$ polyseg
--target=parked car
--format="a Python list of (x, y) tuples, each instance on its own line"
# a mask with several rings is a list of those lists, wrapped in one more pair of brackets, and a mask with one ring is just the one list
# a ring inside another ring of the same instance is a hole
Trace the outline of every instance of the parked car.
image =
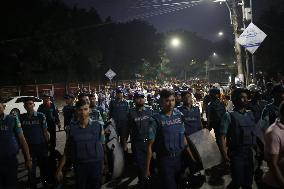
[(25, 111), (23, 100), (28, 97), (30, 97), (34, 98), (35, 108), (33, 109), (37, 110), (39, 106), (39, 105), (43, 103), (43, 100), (39, 98), (32, 96), (15, 96), (17, 97), (12, 97), (8, 98), (5, 100), (4, 101), (5, 108), (4, 113), (7, 114), (11, 114), (18, 115), (24, 113), (26, 113), (26, 109)]

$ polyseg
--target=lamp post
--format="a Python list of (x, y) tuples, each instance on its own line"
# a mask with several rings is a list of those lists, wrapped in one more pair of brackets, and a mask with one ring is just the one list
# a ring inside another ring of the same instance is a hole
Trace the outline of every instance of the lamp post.
[(234, 48), (235, 52), (237, 65), (238, 75), (239, 79), (243, 82), (244, 82), (244, 78), (242, 61), (241, 56), (241, 49), (240, 45), (236, 41), (239, 36), (239, 26), (237, 12), (237, 1), (235, 0), (215, 0), (212, 2), (221, 3), (219, 4), (225, 3), (229, 11), (230, 17), (230, 21), (233, 28), (234, 35), (235, 39), (235, 44)]

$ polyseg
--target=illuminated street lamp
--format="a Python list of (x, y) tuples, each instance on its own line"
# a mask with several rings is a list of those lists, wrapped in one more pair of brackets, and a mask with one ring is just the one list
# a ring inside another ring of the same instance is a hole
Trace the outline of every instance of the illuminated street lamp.
[(221, 37), (225, 34), (221, 31), (219, 33), (218, 31), (218, 36)]
[(170, 43), (172, 47), (176, 48), (180, 46), (181, 44), (181, 42), (179, 38), (175, 37), (171, 39)]

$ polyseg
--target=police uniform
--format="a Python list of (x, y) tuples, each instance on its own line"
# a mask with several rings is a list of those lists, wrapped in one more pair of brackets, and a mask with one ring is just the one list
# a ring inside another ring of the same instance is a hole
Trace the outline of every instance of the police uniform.
[(105, 140), (103, 126), (97, 121), (90, 119), (86, 128), (82, 128), (79, 122), (71, 122), (70, 136), (67, 141), (65, 151), (66, 156), (69, 156), (74, 164), (74, 168), (76, 180), (76, 189), (96, 189), (101, 188), (104, 153), (103, 145)]
[(92, 120), (95, 120), (101, 122), (103, 125), (103, 120), (99, 110), (98, 111), (97, 107), (92, 107), (94, 108), (90, 108), (90, 114), (89, 115)]
[(124, 99), (120, 100), (122, 101), (112, 100), (110, 103), (110, 108), (109, 117), (114, 119), (118, 133), (118, 134), (121, 138), (125, 138), (127, 134), (127, 123), (128, 119), (127, 116), (129, 112), (129, 106), (126, 100)]
[(266, 101), (258, 100), (254, 101), (252, 100), (248, 102), (248, 104), (247, 109), (252, 111), (254, 115), (255, 119), (255, 122), (258, 123), (258, 122), (261, 118), (262, 112), (264, 108), (266, 105)]
[(41, 178), (43, 183), (48, 180), (48, 145), (43, 132), (44, 129), (47, 129), (47, 125), (45, 115), (42, 113), (34, 111), (31, 116), (27, 113), (25, 113), (20, 115), (20, 119), (23, 131), (25, 137), (30, 150), (30, 152), (32, 159), (32, 169), (31, 174), (29, 179), (31, 184), (34, 185), (36, 184), (36, 169), (37, 165), (39, 165), (41, 174)]
[[(64, 106), (62, 110), (64, 119), (64, 127), (65, 131), (69, 129), (70, 123), (73, 117), (74, 117), (75, 109), (74, 105), (72, 104), (68, 104)], [(66, 95), (65, 94), (64, 99), (66, 99), (74, 98), (74, 96), (70, 94)]]
[(64, 118), (64, 127), (65, 127), (69, 126), (72, 119), (74, 115), (74, 109), (75, 109), (73, 105), (65, 105), (62, 110)]
[(175, 109), (174, 109), (171, 116), (166, 116), (161, 112), (153, 116), (151, 120), (151, 126), (149, 130), (149, 137), (148, 135), (149, 140), (154, 140), (154, 150), (157, 155), (157, 161), (159, 164), (159, 172), (161, 175), (161, 181), (163, 185), (163, 188), (176, 189), (177, 187), (177, 179), (179, 175), (181, 170), (182, 156), (182, 152), (185, 148), (184, 143), (184, 136), (185, 130), (184, 125), (182, 119), (182, 113)]
[(148, 106), (144, 106), (140, 111), (136, 108), (134, 108), (130, 109), (128, 121), (129, 121), (128, 125), (128, 129), (130, 132), (131, 146), (134, 156), (136, 162), (138, 166), (139, 176), (139, 178), (140, 182), (142, 178), (146, 160), (146, 148), (148, 140), (148, 133), (150, 125), (150, 119), (153, 114), (152, 108)]
[(177, 109), (183, 114), (183, 118), (185, 129), (185, 135), (189, 136), (190, 135), (202, 129), (201, 122), (200, 110), (199, 109), (197, 106), (191, 106), (190, 108), (185, 106), (181, 106)]
[(243, 113), (235, 110), (234, 111), (226, 113), (223, 118), (221, 124), (221, 130), (220, 132), (226, 136), (228, 148), (228, 155), (230, 159), (231, 168), (231, 172), (232, 182), (228, 188), (251, 188), (252, 186), (254, 172), (253, 153), (252, 149), (256, 143), (256, 133), (255, 122), (252, 111), (247, 110)]
[(60, 123), (59, 118), (59, 116), (55, 106), (54, 103), (51, 103), (50, 107), (47, 107), (43, 104), (40, 105), (37, 111), (43, 113), (45, 115), (48, 128), (48, 131), (50, 135), (51, 152), (52, 151), (54, 151), (56, 146), (56, 124), (58, 124)]
[(19, 148), (16, 138), (16, 135), (23, 133), (19, 120), (15, 117), (9, 115), (3, 114), (1, 115), (0, 116), (0, 144), (1, 148), (0, 153), (0, 188), (6, 189), (7, 188), (12, 189), (16, 189), (17, 179), (17, 168), (18, 164), (16, 156), (18, 154)]
[(209, 128), (213, 128), (214, 130), (216, 141), (218, 145), (219, 147), (220, 145), (220, 126), (221, 120), (224, 115), (226, 112), (225, 106), (220, 100), (216, 99), (210, 102), (208, 106), (208, 122)]
[(99, 93), (98, 98), (98, 107), (100, 107), (104, 112), (108, 112), (108, 107), (109, 109), (108, 105), (106, 97), (107, 96), (101, 93)]

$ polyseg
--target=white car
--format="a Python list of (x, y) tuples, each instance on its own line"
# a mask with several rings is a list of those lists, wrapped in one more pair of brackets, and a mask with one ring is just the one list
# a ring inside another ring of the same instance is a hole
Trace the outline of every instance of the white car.
[(39, 106), (39, 105), (43, 103), (43, 100), (33, 96), (17, 96), (15, 97), (11, 97), (5, 100), (4, 102), (5, 108), (4, 113), (7, 114), (11, 114), (18, 115), (24, 113), (26, 113), (26, 109), (25, 111), (23, 100), (28, 97), (30, 97), (34, 98), (35, 107), (34, 110), (37, 110)]

